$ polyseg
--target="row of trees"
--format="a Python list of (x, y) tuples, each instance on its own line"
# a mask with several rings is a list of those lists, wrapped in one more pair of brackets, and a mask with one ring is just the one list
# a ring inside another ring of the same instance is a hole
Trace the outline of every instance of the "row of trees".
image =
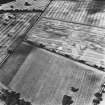
[[(57, 52), (56, 53), (56, 49), (52, 49), (45, 47), (47, 46), (42, 43), (36, 43), (34, 44), (40, 47), (48, 50), (55, 53), (62, 55), (67, 58), (69, 58), (75, 61), (78, 61), (79, 62), (87, 65), (93, 67), (102, 71), (105, 71), (105, 68), (101, 66), (95, 65), (96, 64), (92, 65), (86, 61), (85, 60), (81, 60), (73, 58), (71, 55), (61, 53)], [(30, 42), (29, 41), (29, 43), (30, 43)]]
[(9, 3), (10, 2), (15, 1), (17, 0), (0, 0), (0, 4)]
[(30, 10), (26, 9), (20, 10), (22, 9), (16, 9), (12, 10), (14, 9), (8, 10), (2, 10), (4, 9), (0, 10), (0, 13), (11, 12), (11, 13), (14, 12), (12, 13), (21, 12), (43, 12), (43, 10), (39, 9), (34, 9)]
[(25, 100), (20, 98), (20, 93), (16, 93), (15, 91), (11, 91), (4, 89), (3, 88), (0, 92), (0, 100), (2, 101), (7, 105), (32, 105), (31, 102), (25, 101)]

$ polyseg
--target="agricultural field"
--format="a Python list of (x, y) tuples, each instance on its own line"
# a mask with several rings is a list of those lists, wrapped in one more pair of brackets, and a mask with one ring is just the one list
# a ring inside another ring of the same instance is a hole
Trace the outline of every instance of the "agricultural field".
[(32, 48), (32, 46), (26, 43), (22, 42), (21, 41), (20, 46), (19, 44), (13, 54), (9, 55), (7, 60), (5, 62), (1, 67), (0, 70), (0, 82), (2, 82), (5, 86), (9, 86), (8, 85), (16, 74), (19, 69), (27, 57), (30, 52), (31, 52)]
[[(92, 105), (92, 101), (95, 97), (94, 94), (99, 90), (100, 86), (104, 81), (105, 76), (104, 72), (99, 71), (96, 69), (86, 66), (77, 65), (76, 63), (71, 60), (69, 60), (64, 57), (54, 54), (42, 49), (36, 48), (31, 51), (31, 52), (19, 70), (15, 76), (12, 80), (9, 85), (9, 87), (16, 91), (21, 93), (21, 97), (26, 98), (24, 99), (30, 101), (34, 104), (32, 105), (62, 105), (62, 99), (64, 95), (68, 95), (72, 97), (73, 103), (72, 105)], [(76, 91), (75, 92), (72, 88), (76, 89)]]
[(95, 0), (55, 0), (53, 1), (52, 1), (50, 5), (47, 9), (44, 16), (45, 17), (53, 19), (56, 19), (64, 21), (76, 23), (83, 24), (91, 26), (93, 26), (105, 28), (105, 7), (104, 9), (105, 5), (104, 6), (105, 2), (105, 1), (102, 0), (95, 2)]
[[(6, 18), (7, 19), (2, 18), (2, 17), (1, 15), (0, 26), (0, 63), (3, 61), (8, 54), (8, 49), (12, 46), (14, 46), (14, 42), (16, 42), (16, 40), (21, 39), (23, 36), (24, 38), (24, 35), (29, 29), (32, 25), (33, 24), (35, 24), (34, 21), (35, 23), (38, 18), (40, 14), (41, 13), (18, 13), (20, 14), (15, 13), (13, 15), (17, 18), (9, 18), (11, 19)], [(3, 13), (5, 14), (2, 14), (4, 17), (4, 15), (8, 13)], [(6, 17), (8, 15), (5, 16)]]
[[(0, 14), (0, 88), (8, 88), (8, 90), (12, 90), (19, 95), (20, 93), (20, 100), (31, 102), (32, 105), (105, 105), (105, 28), (105, 4), (104, 0), (97, 1), (99, 0), (16, 0), (16, 2), (7, 3), (0, 6), (0, 10), (15, 10), (10, 12)], [(17, 11), (19, 10), (30, 10), (28, 11)], [(67, 102), (67, 97), (69, 103), (63, 104)], [(21, 105), (17, 103), (13, 105)], [(9, 100), (8, 96), (6, 101)], [(32, 10), (37, 10), (36, 12)]]
[(0, 10), (16, 10), (14, 9), (25, 10), (23, 9), (31, 10), (35, 9), (36, 10), (44, 10), (46, 7), (50, 2), (50, 0), (16, 0), (16, 3), (15, 1), (10, 3), (4, 4), (1, 6), (0, 5)]
[(34, 25), (27, 35), (27, 41), (29, 41), (36, 44), (42, 44), (47, 49), (52, 51), (53, 50), (56, 52), (60, 54), (67, 55), (73, 58), (73, 59), (86, 61), (86, 63), (93, 66), (95, 65), (99, 67), (102, 66), (104, 69), (105, 67), (105, 55), (104, 57), (105, 51), (105, 35), (104, 37), (105, 30), (101, 28), (87, 26), (78, 24), (63, 22), (58, 20), (52, 19), (50, 19), (42, 18), (37, 25)]

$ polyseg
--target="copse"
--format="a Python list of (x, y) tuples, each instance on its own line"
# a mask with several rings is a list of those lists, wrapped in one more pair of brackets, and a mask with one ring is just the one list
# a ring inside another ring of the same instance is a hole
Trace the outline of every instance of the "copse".
[(3, 88), (0, 92), (0, 100), (2, 101), (7, 105), (32, 105), (31, 102), (25, 101), (24, 99), (20, 99), (20, 93), (14, 92), (16, 91), (11, 91), (4, 89)]

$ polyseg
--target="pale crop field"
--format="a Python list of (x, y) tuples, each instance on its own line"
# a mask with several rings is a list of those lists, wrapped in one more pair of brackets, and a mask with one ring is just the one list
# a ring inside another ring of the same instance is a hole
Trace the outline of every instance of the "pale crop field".
[[(72, 97), (73, 103), (72, 105), (92, 105), (92, 100), (94, 99), (94, 95), (98, 90), (102, 82), (103, 80), (104, 82), (104, 72), (99, 71), (90, 67), (80, 66), (78, 65), (74, 62), (59, 55), (54, 54), (42, 49), (36, 48), (38, 49), (35, 48), (29, 55), (9, 85), (9, 87), (16, 91), (21, 93), (21, 96), (25, 98), (26, 100), (30, 100), (33, 104), (34, 105), (62, 105), (62, 99), (64, 95), (68, 95)], [(72, 87), (78, 89), (78, 91), (74, 92), (70, 89), (72, 89)]]
[[(48, 0), (16, 0), (16, 2), (13, 2), (5, 4), (1, 6), (0, 5), (0, 9), (8, 10), (15, 9), (22, 9), (20, 10), (26, 9), (30, 10), (35, 9), (39, 9), (44, 10), (47, 5), (48, 5), (50, 1)], [(29, 5), (27, 6), (26, 7), (25, 2), (28, 2)], [(13, 6), (13, 8), (10, 7)]]

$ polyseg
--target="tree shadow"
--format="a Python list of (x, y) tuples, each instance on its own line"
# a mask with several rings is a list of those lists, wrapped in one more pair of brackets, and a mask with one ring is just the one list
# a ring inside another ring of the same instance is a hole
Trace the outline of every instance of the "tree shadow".
[(93, 0), (88, 4), (87, 9), (87, 13), (91, 15), (92, 14), (93, 14), (103, 11), (105, 8), (105, 0)]

